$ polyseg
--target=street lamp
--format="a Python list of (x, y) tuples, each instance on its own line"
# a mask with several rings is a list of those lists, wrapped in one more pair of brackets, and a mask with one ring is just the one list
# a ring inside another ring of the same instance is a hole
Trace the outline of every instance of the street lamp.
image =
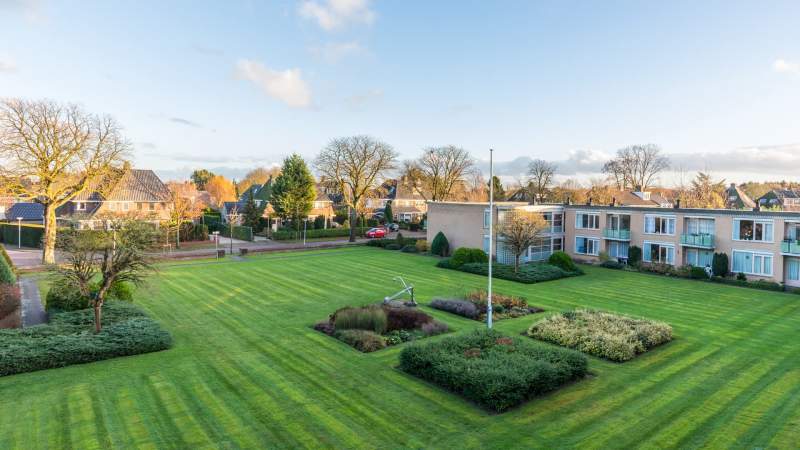
[(21, 249), (21, 222), (23, 219), (23, 217), (17, 217), (18, 225), (18, 249)]
[(306, 238), (307, 226), (308, 218), (304, 218), (303, 221), (304, 221), (303, 240), (303, 246), (307, 245), (306, 244)]
[(215, 246), (215, 250), (216, 258), (219, 259), (219, 251), (218, 247), (219, 241), (219, 231), (215, 231), (211, 233), (214, 237)]

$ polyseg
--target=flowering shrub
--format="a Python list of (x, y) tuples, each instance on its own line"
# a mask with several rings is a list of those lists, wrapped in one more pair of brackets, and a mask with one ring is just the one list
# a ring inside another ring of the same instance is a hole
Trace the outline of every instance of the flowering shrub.
[[(486, 317), (488, 298), (487, 290), (476, 290), (467, 293), (463, 299), (435, 299), (431, 302), (430, 306), (434, 308), (446, 311), (475, 320), (485, 321)], [(492, 297), (493, 313), (493, 320), (501, 320), (507, 318), (515, 318), (543, 311), (543, 309), (535, 307), (529, 306), (526, 299), (522, 297), (493, 293)]]
[(551, 316), (532, 325), (527, 332), (528, 336), (581, 351), (596, 356), (619, 362), (627, 361), (648, 350), (672, 339), (672, 328), (667, 324), (660, 322), (591, 310), (574, 310)]

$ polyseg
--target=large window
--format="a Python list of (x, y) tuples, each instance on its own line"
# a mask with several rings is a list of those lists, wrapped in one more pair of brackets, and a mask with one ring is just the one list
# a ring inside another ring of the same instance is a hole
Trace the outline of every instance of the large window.
[(772, 266), (773, 264), (773, 254), (748, 251), (733, 250), (733, 272), (764, 276), (771, 276), (773, 272)]
[(773, 242), (774, 232), (774, 226), (772, 220), (744, 219), (734, 219), (733, 226), (733, 239), (743, 241), (768, 242)]
[(554, 233), (558, 233), (563, 232), (563, 213), (548, 212), (544, 212), (543, 216), (549, 227), (549, 230)]
[(645, 262), (660, 263), (674, 265), (675, 249), (674, 245), (668, 244), (655, 243), (645, 242), (643, 250), (643, 259)]
[(696, 218), (686, 218), (686, 233), (692, 235), (714, 235), (715, 223), (714, 219)]
[(537, 239), (533, 246), (529, 246), (528, 259), (530, 261), (539, 261), (547, 259), (552, 254), (551, 245), (551, 241), (549, 237)]
[(704, 267), (712, 265), (713, 255), (713, 251), (705, 250), (690, 248), (685, 250), (686, 260), (686, 264), (697, 267)]
[(607, 228), (614, 230), (630, 230), (630, 215), (609, 214), (607, 217)]
[(599, 255), (599, 239), (594, 238), (580, 237), (575, 237), (575, 253), (579, 254), (588, 255), (592, 255), (596, 256)]
[(675, 217), (669, 216), (645, 215), (645, 227), (644, 232), (650, 234), (675, 235), (675, 224), (676, 220)]
[(599, 229), (599, 213), (594, 213), (578, 212), (576, 215), (576, 228), (581, 229)]
[(628, 259), (629, 242), (612, 241), (607, 242), (608, 248), (608, 253), (611, 258), (619, 258)]
[(786, 261), (787, 268), (787, 272), (786, 276), (788, 281), (800, 281), (800, 259), (794, 258), (788, 258)]
[(554, 252), (557, 251), (563, 251), (563, 238), (557, 237), (559, 238), (553, 238), (552, 243), (552, 248)]

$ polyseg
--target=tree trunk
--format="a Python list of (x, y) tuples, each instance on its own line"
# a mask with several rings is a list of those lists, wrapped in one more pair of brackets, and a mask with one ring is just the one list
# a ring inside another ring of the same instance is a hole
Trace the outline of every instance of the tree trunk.
[(350, 233), (349, 242), (355, 242), (356, 240), (357, 215), (356, 211), (353, 207), (349, 207), (350, 225)]
[(95, 333), (100, 333), (102, 329), (101, 317), (102, 313), (102, 301), (94, 301), (94, 315)]
[(43, 249), (42, 264), (55, 264), (55, 247), (57, 235), (56, 208), (53, 204), (44, 204), (44, 230)]
[(520, 256), (518, 253), (516, 256), (515, 254), (514, 274), (518, 273), (519, 262)]

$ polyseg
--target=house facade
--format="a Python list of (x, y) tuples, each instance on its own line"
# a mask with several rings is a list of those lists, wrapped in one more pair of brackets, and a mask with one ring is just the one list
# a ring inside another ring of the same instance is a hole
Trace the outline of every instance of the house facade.
[(385, 209), (387, 203), (391, 202), (391, 206), (393, 215), (392, 220), (394, 221), (413, 222), (420, 221), (427, 211), (427, 202), (423, 196), (418, 193), (410, 181), (406, 178), (388, 180), (383, 183), (381, 187), (373, 192), (371, 196), (366, 200), (366, 208), (376, 211)]
[(777, 209), (787, 211), (800, 211), (800, 190), (788, 189), (772, 189), (757, 200), (760, 207), (763, 208)]
[[(599, 262), (602, 254), (614, 259), (627, 260), (630, 246), (642, 248), (642, 260), (647, 263), (661, 263), (677, 267), (689, 265), (703, 267), (710, 265), (714, 253), (725, 253), (729, 260), (729, 270), (734, 273), (744, 273), (749, 279), (761, 279), (783, 283), (789, 286), (800, 287), (800, 212), (783, 212), (755, 210), (740, 210), (581, 205), (546, 205), (524, 206), (501, 204), (496, 207), (496, 217), (501, 221), (503, 209), (530, 209), (551, 217), (551, 229), (548, 235), (551, 253), (560, 247), (575, 259), (590, 262)], [(482, 241), (488, 234), (488, 224), (484, 224), (484, 219), (469, 212), (483, 209), (488, 218), (488, 205), (483, 203), (466, 206), (441, 205), (430, 203), (429, 208), (428, 238), (432, 239), (438, 231), (443, 231), (454, 248), (461, 246), (488, 248)], [(538, 248), (530, 248), (524, 261), (537, 261), (547, 255), (546, 243), (542, 242)], [(495, 250), (499, 261), (504, 263), (507, 258), (500, 239)], [(562, 217), (563, 231), (558, 233), (556, 225), (559, 213)], [(455, 213), (455, 219), (444, 219), (438, 216)]]
[(172, 208), (172, 196), (169, 189), (152, 170), (125, 168), (114, 172), (91, 188), (87, 189), (56, 210), (57, 220), (64, 224), (75, 224), (81, 228), (94, 228), (102, 225), (110, 218), (120, 217), (133, 218), (157, 223), (169, 219)]

